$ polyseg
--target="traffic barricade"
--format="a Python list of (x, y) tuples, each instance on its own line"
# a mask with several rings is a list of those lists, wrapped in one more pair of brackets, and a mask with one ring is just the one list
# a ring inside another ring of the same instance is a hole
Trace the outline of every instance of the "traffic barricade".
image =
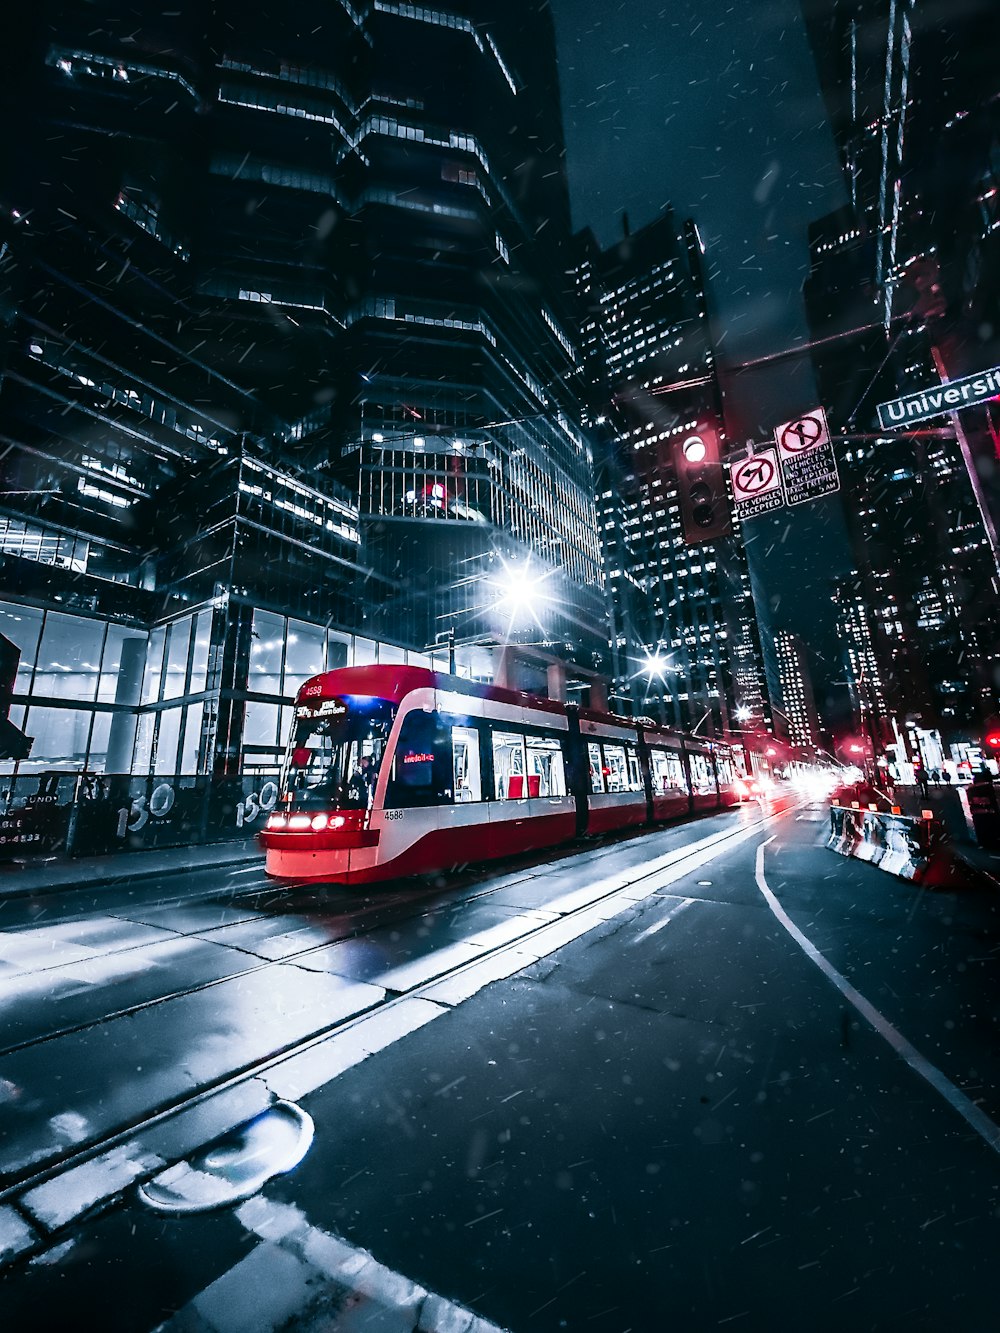
[(826, 846), (841, 855), (864, 861), (900, 878), (927, 886), (957, 885), (967, 880), (969, 875), (951, 853), (948, 836), (940, 821), (924, 816), (919, 818), (903, 815), (897, 811), (861, 810), (858, 803), (843, 805), (835, 803), (831, 807), (831, 830)]
[(845, 856), (852, 856), (861, 839), (860, 820), (860, 812), (856, 809), (835, 804), (831, 808), (831, 831), (827, 846)]
[(861, 813), (860, 824), (860, 834), (857, 844), (851, 854), (857, 859), (876, 865), (881, 863), (887, 852), (886, 828), (883, 818), (880, 814), (869, 810)]

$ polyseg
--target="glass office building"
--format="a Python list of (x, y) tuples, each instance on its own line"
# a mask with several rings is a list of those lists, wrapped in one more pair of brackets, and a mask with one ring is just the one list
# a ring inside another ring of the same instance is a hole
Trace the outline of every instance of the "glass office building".
[[(581, 428), (573, 376), (579, 354), (562, 306), (568, 219), (553, 34), (544, 4), (456, 5), (443, 12), (379, 1), (363, 11), (342, 0), (279, 11), (258, 3), (205, 6), (188, 0), (137, 21), (133, 6), (46, 4), (18, 15), (12, 37), (24, 55), (2, 93), (8, 150), (0, 177), (0, 221), (6, 288), (0, 370), (2, 624), (21, 655), (9, 716), (34, 742), (19, 772), (235, 775), (274, 772), (295, 689), (309, 674), (335, 665), (407, 661), (446, 664), (450, 630), (460, 670), (489, 676), (502, 655), (507, 680), (537, 687), (562, 676), (582, 689), (602, 670), (607, 637), (589, 444)], [(540, 591), (531, 616), (515, 622), (499, 603), (496, 573), (529, 570)]]

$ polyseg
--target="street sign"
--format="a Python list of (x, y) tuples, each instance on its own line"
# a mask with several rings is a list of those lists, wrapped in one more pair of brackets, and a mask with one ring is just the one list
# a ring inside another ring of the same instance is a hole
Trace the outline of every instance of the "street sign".
[(735, 516), (740, 522), (781, 507), (783, 503), (777, 452), (774, 448), (766, 448), (753, 453), (749, 457), (731, 464), (731, 479), (733, 490)]
[(815, 409), (777, 427), (775, 434), (783, 462), (788, 458), (794, 458), (830, 442), (825, 413), (821, 407)]
[(884, 429), (891, 429), (914, 422), (918, 422), (968, 407), (1000, 396), (1000, 365), (989, 370), (957, 380), (952, 380), (878, 405), (877, 411), (880, 426)]
[(776, 427), (775, 434), (781, 465), (781, 476), (786, 504), (791, 505), (804, 503), (838, 491), (840, 487), (839, 475), (824, 410), (818, 407)]

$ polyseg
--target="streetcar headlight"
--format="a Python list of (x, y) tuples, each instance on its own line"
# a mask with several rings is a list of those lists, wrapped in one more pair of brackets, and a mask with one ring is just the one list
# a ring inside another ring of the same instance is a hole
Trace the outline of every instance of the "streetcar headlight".
[(329, 827), (333, 829), (342, 827), (346, 822), (343, 816), (331, 816), (329, 820)]
[(286, 816), (282, 814), (273, 814), (268, 817), (266, 828), (273, 829), (284, 828), (288, 822)]
[(310, 828), (310, 818), (306, 815), (292, 815), (288, 822), (288, 827), (292, 829), (302, 830)]
[(326, 814), (318, 814), (313, 817), (311, 821), (311, 827), (315, 832), (323, 829), (327, 826), (328, 818)]

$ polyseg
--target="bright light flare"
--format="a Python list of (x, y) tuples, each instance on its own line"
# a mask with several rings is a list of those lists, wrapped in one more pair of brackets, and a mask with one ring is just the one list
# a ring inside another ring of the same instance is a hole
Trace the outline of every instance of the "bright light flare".
[(508, 619), (510, 629), (520, 622), (530, 620), (541, 629), (538, 613), (539, 608), (551, 600), (544, 587), (550, 577), (550, 572), (531, 567), (530, 557), (522, 563), (509, 563), (501, 558), (501, 571), (491, 581), (497, 595), (496, 606)]
[(644, 661), (641, 668), (641, 673), (651, 681), (655, 679), (662, 681), (665, 677), (668, 667), (668, 658), (658, 650), (651, 652), (646, 648)]
[(752, 709), (745, 705), (738, 705), (734, 711), (736, 721), (741, 723), (749, 720), (752, 715)]
[(828, 770), (819, 769), (801, 771), (791, 779), (791, 785), (794, 791), (805, 799), (818, 802), (825, 800), (840, 782), (840, 774), (835, 775)]

